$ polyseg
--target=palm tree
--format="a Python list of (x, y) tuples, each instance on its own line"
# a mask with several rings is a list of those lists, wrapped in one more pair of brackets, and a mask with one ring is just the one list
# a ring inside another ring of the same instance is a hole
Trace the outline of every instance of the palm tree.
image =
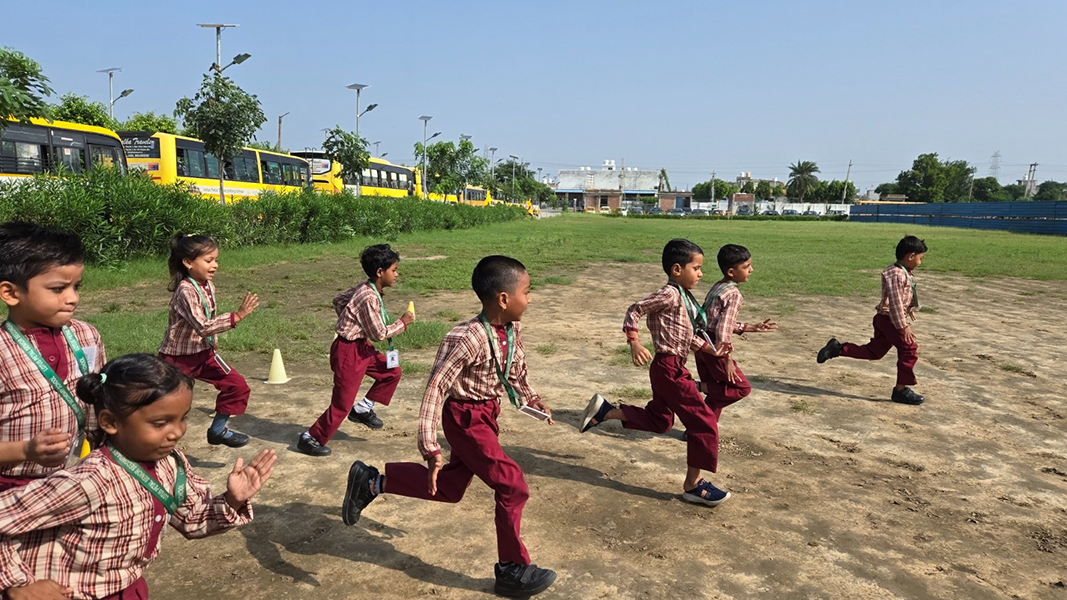
[(821, 172), (813, 161), (799, 161), (790, 166), (790, 177), (788, 181), (787, 188), (791, 196), (794, 194), (798, 194), (798, 202), (803, 202), (803, 199), (809, 188), (818, 180), (815, 174)]

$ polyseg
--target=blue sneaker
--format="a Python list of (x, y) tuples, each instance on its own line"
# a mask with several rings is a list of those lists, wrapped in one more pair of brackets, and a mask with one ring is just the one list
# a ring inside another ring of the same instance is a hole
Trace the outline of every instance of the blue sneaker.
[(599, 394), (594, 394), (586, 407), (580, 432), (584, 433), (603, 422), (608, 412), (616, 407), (607, 401)]
[(696, 487), (691, 490), (685, 491), (682, 495), (682, 499), (687, 502), (709, 506), (716, 506), (727, 500), (731, 494), (726, 491), (721, 490), (702, 478), (698, 483)]

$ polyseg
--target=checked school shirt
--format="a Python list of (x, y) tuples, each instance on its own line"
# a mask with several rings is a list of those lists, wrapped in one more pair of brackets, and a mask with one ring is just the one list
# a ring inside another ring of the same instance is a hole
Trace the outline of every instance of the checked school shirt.
[(678, 288), (667, 284), (644, 299), (630, 306), (627, 310), (623, 325), (623, 332), (637, 332), (637, 326), (642, 315), (646, 315), (647, 325), (653, 340), (656, 352), (686, 358), (690, 350), (699, 351), (709, 344), (695, 333)]
[[(46, 429), (57, 428), (70, 434), (72, 443), (79, 427), (75, 414), (6, 331), (0, 328), (0, 442), (27, 441)], [(23, 333), (74, 395), (77, 380), (81, 377), (75, 356), (59, 329), (37, 328)], [(67, 324), (82, 348), (90, 369), (97, 373), (106, 361), (104, 346), (97, 330), (87, 323), (73, 319)], [(63, 467), (45, 467), (33, 462), (27, 461), (0, 466), (0, 476), (19, 478), (40, 478)], [(86, 415), (86, 430), (91, 432), (96, 428), (95, 411), (75, 396)]]
[(905, 328), (908, 324), (908, 317), (909, 309), (917, 307), (913, 297), (912, 288), (912, 276), (906, 269), (892, 264), (882, 271), (881, 275), (882, 281), (882, 298), (876, 309), (878, 314), (887, 315), (898, 330)]
[[(179, 453), (187, 474), (187, 498), (169, 519), (162, 505), (131, 475), (111, 459), (104, 448), (99, 448), (73, 467), (27, 485), (0, 493), (0, 589), (51, 579), (74, 590), (76, 598), (99, 598), (114, 594), (128, 587), (140, 578), (159, 550), (158, 538), (168, 524), (189, 539), (202, 538), (252, 521), (251, 503), (246, 503), (240, 511), (234, 511), (221, 495), (212, 497), (209, 483), (192, 473), (185, 455)], [(169, 493), (173, 490), (177, 470), (174, 457), (170, 456), (155, 463), (155, 477)]]
[(377, 294), (367, 281), (339, 294), (334, 298), (333, 303), (338, 319), (335, 330), (338, 336), (350, 341), (364, 338), (374, 342), (393, 337), (406, 329), (406, 324), (399, 319), (390, 325), (386, 324), (382, 317), (382, 304)]
[(237, 327), (236, 314), (231, 312), (216, 315), (217, 310), (214, 285), (210, 280), (201, 288), (210, 309), (211, 318), (205, 312), (204, 305), (192, 283), (187, 279), (182, 279), (173, 294), (169, 307), (169, 317), (167, 331), (157, 352), (174, 356), (190, 355), (217, 348), (217, 337), (209, 344), (206, 339)]
[[(445, 337), (438, 349), (420, 408), (417, 441), (419, 451), (425, 460), (441, 453), (437, 437), (442, 405), (449, 396), (459, 400), (482, 402), (499, 402), (508, 395), (498, 377), (490, 346), (503, 364), (507, 354), (506, 341), (491, 340), (479, 319), (475, 317), (454, 327)], [(539, 395), (529, 386), (520, 321), (511, 324), (514, 330), (514, 350), (511, 367), (507, 374), (507, 378), (518, 394), (521, 406), (539, 400)]]
[[(731, 282), (719, 281), (714, 284), (706, 296), (704, 305), (708, 321), (707, 331), (712, 334), (716, 344), (729, 343), (733, 333), (742, 334), (745, 329), (745, 323), (737, 321), (737, 316), (743, 304), (743, 296), (736, 285), (727, 285)], [(718, 297), (714, 296), (718, 291)]]

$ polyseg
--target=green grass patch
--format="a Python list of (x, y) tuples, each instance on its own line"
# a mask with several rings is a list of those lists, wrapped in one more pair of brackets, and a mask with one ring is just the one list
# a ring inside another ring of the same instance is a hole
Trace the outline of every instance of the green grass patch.
[(921, 306), (919, 310), (920, 313), (925, 313), (929, 314), (936, 313), (937, 309), (931, 306)]
[(1012, 364), (1000, 364), (999, 366), (1001, 370), (1008, 372), (1021, 374), (1031, 378), (1036, 378), (1037, 376), (1035, 373), (1020, 366)]
[(547, 356), (555, 354), (558, 350), (558, 346), (552, 342), (548, 344), (544, 344), (536, 346), (536, 351), (541, 354)]
[[(641, 367), (633, 364), (632, 358), (629, 345), (623, 345), (615, 348), (608, 363), (613, 366), (629, 366), (637, 368), (642, 368), (647, 369), (648, 365)], [(647, 342), (643, 344), (645, 348), (649, 350), (650, 354), (655, 355), (655, 348), (651, 342)]]
[[(437, 321), (415, 321), (402, 333), (393, 338), (394, 347), (400, 351), (427, 348), (436, 348), (451, 329), (452, 325)], [(384, 340), (374, 344), (380, 351), (384, 352), (388, 350), (388, 342)]]
[(542, 284), (549, 285), (570, 285), (574, 283), (574, 278), (566, 275), (553, 275), (537, 279), (537, 281)]
[(435, 316), (450, 322), (460, 322), (463, 318), (457, 311), (449, 309), (438, 311)]
[(790, 403), (790, 410), (797, 413), (801, 413), (810, 414), (815, 412), (814, 407), (805, 400), (795, 400)]
[(649, 388), (638, 386), (624, 386), (615, 388), (610, 392), (610, 396), (625, 400), (631, 400), (651, 398), (652, 394), (651, 390)]

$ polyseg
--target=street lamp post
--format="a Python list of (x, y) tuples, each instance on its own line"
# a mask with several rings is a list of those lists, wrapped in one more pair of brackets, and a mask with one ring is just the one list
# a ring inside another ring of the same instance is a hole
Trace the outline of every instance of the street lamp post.
[(216, 50), (217, 52), (216, 65), (221, 66), (221, 31), (225, 28), (234, 28), (239, 26), (236, 24), (210, 23), (197, 23), (198, 26), (206, 28), (214, 28), (216, 31)]
[(509, 157), (512, 161), (512, 169), (513, 173), (511, 185), (511, 201), (514, 202), (515, 200), (515, 168), (518, 161), (519, 157), (515, 155), (509, 155)]
[(418, 118), (423, 122), (424, 126), (422, 168), (422, 186), (423, 198), (425, 199), (426, 195), (427, 185), (426, 160), (426, 147), (427, 139), (426, 135), (427, 131), (427, 123), (434, 117), (430, 116), (424, 115)]
[[(360, 112), (360, 95), (362, 90), (370, 86), (366, 84), (354, 83), (345, 87), (348, 89), (352, 89), (356, 91), (356, 136), (359, 137), (359, 119), (361, 115)], [(367, 110), (372, 110), (375, 105), (371, 105), (373, 106)]]
[(114, 120), (113, 110), (113, 106), (116, 101), (131, 94), (135, 90), (131, 89), (123, 90), (118, 98), (115, 98), (113, 94), (113, 80), (114, 72), (123, 70), (120, 68), (109, 68), (107, 69), (99, 70), (98, 72), (108, 74), (109, 84), (109, 116)]
[(495, 147), (489, 147), (488, 150), (491, 154), (490, 161), (490, 167), (491, 171), (490, 176), (490, 185), (492, 186), (495, 182), (495, 152), (499, 149)]
[(372, 143), (375, 147), (375, 156), (378, 156), (379, 146), (381, 142), (379, 141), (377, 141)]
[(282, 127), (282, 121), (284, 117), (291, 113), (287, 112), (278, 117), (278, 130), (277, 145), (276, 150), (281, 153)]

